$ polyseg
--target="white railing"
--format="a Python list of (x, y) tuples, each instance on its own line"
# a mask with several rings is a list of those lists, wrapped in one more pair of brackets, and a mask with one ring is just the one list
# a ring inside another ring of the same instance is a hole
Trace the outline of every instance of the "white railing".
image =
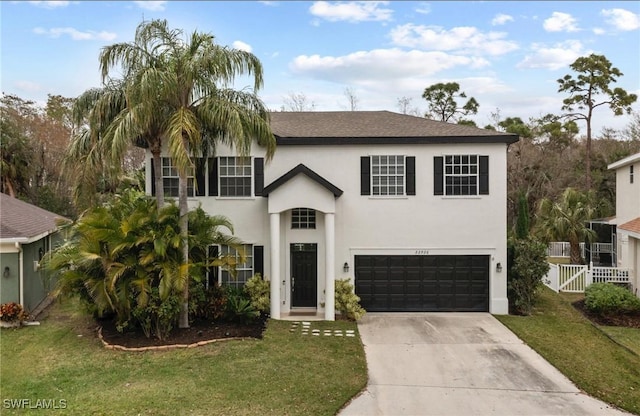
[(630, 275), (632, 274), (633, 270), (628, 268), (599, 267), (598, 267), (593, 267), (591, 271), (592, 275), (592, 279), (594, 283), (604, 282), (623, 283), (631, 283)]
[(564, 291), (562, 292), (583, 293), (586, 288), (593, 283), (607, 283), (631, 284), (634, 270), (629, 268), (605, 267), (594, 267), (593, 264), (589, 265), (568, 265), (560, 264), (558, 265), (550, 263), (550, 268), (548, 273), (542, 280), (544, 284), (556, 292)]
[[(571, 249), (569, 242), (550, 242), (548, 246), (547, 253), (547, 257), (564, 257), (569, 258)], [(585, 244), (580, 242), (580, 248), (582, 257), (585, 258)]]

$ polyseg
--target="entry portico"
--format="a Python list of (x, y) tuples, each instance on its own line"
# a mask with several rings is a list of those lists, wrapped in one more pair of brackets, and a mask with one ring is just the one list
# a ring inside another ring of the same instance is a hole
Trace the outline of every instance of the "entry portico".
[[(270, 219), (270, 253), (271, 275), (270, 287), (271, 301), (271, 316), (275, 319), (280, 319), (282, 312), (289, 312), (295, 307), (292, 294), (295, 290), (295, 280), (293, 263), (295, 247), (311, 246), (316, 248), (314, 256), (324, 251), (324, 262), (311, 262), (311, 267), (318, 266), (313, 275), (318, 276), (315, 288), (315, 306), (317, 311), (320, 304), (324, 304), (324, 320), (335, 320), (335, 229), (336, 199), (344, 192), (303, 164), (300, 164), (264, 188), (262, 195), (268, 197), (268, 211)], [(304, 235), (304, 241), (298, 241), (281, 220), (285, 213), (300, 208), (310, 209), (323, 214), (324, 234), (312, 232)], [(290, 268), (289, 274), (285, 270), (288, 263)], [(324, 279), (322, 279), (322, 271), (324, 271)], [(318, 246), (323, 246), (318, 250)]]

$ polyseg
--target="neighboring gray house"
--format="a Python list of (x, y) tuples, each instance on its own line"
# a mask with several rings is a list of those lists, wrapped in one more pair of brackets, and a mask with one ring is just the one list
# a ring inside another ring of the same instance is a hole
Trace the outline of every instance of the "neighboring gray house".
[[(234, 280), (225, 270), (212, 270), (208, 281), (241, 286), (253, 273), (260, 273), (271, 281), (271, 316), (276, 319), (289, 314), (308, 313), (333, 321), (335, 279), (351, 278), (364, 307), (371, 311), (475, 311), (508, 314), (507, 287), (507, 147), (518, 140), (517, 135), (436, 121), (385, 111), (338, 111), (334, 112), (271, 112), (271, 128), (277, 140), (276, 156), (268, 163), (264, 148), (254, 145), (249, 157), (241, 158), (230, 148), (218, 145), (215, 157), (198, 159), (189, 191), (189, 206), (200, 206), (208, 213), (226, 215), (232, 222), (237, 236), (246, 242), (247, 261), (238, 266), (238, 276)], [(162, 173), (165, 196), (177, 197), (178, 174), (163, 149)], [(147, 189), (153, 194), (151, 155), (147, 150)], [(224, 254), (234, 253), (232, 248), (222, 246), (211, 249)]]
[(33, 312), (37, 307), (47, 296), (52, 288), (52, 283), (44, 271), (40, 269), (39, 262), (55, 243), (60, 240), (57, 223), (61, 219), (66, 220), (66, 218), (2, 193), (0, 193), (0, 303), (15, 302), (21, 304), (27, 312)]

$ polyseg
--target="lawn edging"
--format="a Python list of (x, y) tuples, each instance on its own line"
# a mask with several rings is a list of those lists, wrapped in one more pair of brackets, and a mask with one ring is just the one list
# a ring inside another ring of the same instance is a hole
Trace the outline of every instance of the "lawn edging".
[(136, 347), (127, 347), (120, 345), (107, 343), (102, 334), (102, 327), (98, 327), (98, 338), (106, 349), (133, 352), (156, 351), (162, 351), (166, 350), (187, 348), (188, 349), (223, 341), (238, 340), (249, 340), (254, 338), (246, 337), (233, 337), (216, 339), (206, 340), (190, 344), (170, 344), (158, 346)]

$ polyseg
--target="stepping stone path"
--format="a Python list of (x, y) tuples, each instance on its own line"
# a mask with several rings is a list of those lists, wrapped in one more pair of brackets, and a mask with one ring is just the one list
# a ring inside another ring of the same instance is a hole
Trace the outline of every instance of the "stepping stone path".
[(355, 337), (355, 330), (344, 330), (346, 331), (335, 329), (337, 330), (326, 329), (322, 330), (318, 329), (311, 329), (311, 322), (303, 321), (294, 321), (291, 325), (290, 332), (293, 333), (299, 332), (303, 335), (319, 336), (351, 337)]

